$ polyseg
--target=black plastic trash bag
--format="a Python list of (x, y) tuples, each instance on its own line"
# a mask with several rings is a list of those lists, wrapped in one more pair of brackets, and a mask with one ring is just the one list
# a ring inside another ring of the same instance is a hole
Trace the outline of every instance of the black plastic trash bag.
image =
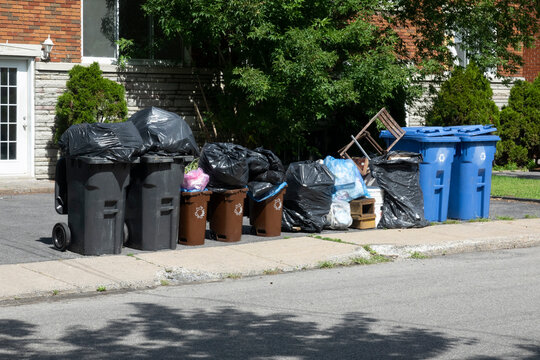
[(282, 224), (282, 228), (286, 231), (295, 231), (299, 229), (308, 232), (321, 232), (325, 224), (325, 217), (329, 213), (332, 201), (332, 189), (334, 185), (334, 177), (325, 165), (317, 162), (309, 161), (294, 162), (290, 165), (286, 173), (286, 180), (288, 187), (284, 197), (284, 203)]
[(274, 184), (267, 182), (250, 181), (248, 184), (248, 194), (251, 198), (256, 199), (260, 199), (264, 197), (278, 187), (279, 185)]
[(269, 170), (270, 164), (265, 155), (262, 154), (253, 150), (246, 149), (247, 153), (247, 159), (249, 170), (249, 179), (251, 180), (257, 177), (257, 176), (266, 172)]
[(270, 150), (260, 147), (253, 150), (262, 155), (264, 155), (269, 165), (268, 170), (256, 174), (250, 175), (250, 180), (262, 182), (268, 182), (274, 184), (274, 185), (283, 183), (285, 180), (285, 169), (279, 157)]
[(248, 149), (240, 145), (229, 143), (207, 143), (203, 147), (199, 161), (199, 167), (210, 177), (208, 185), (209, 189), (215, 192), (222, 192), (226, 190), (246, 188), (249, 178), (249, 168), (247, 159), (248, 155)]
[(418, 228), (427, 226), (429, 223), (424, 217), (424, 210), (423, 195), (419, 183), (419, 165), (422, 160), (421, 154), (407, 152), (391, 151), (386, 155), (380, 156), (372, 159), (369, 164), (372, 176), (376, 179), (378, 184), (384, 191), (384, 196), (382, 210), (382, 216), (377, 228), (410, 228), (414, 227)]
[(61, 137), (59, 141), (59, 145), (63, 153), (69, 156), (86, 156), (103, 158), (109, 160), (119, 162), (131, 162), (142, 153), (143, 142), (141, 136), (133, 124), (128, 122), (121, 122), (119, 123), (85, 123), (73, 125), (68, 128)]
[(134, 113), (127, 121), (132, 122), (138, 130), (143, 140), (143, 154), (147, 153), (161, 155), (199, 155), (199, 149), (194, 137), (191, 129), (184, 119), (180, 115), (155, 107), (151, 107)]
[(285, 180), (285, 172), (281, 160), (271, 151), (260, 147), (253, 150), (248, 150), (249, 181), (248, 186), (249, 190), (248, 195), (254, 199), (261, 199), (276, 190)]

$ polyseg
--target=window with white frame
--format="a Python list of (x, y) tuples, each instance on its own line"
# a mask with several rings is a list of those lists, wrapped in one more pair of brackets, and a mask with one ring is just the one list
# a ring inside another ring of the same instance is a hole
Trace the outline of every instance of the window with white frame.
[[(450, 50), (455, 57), (456, 61), (456, 65), (462, 66), (463, 67), (467, 67), (471, 61), (474, 57), (474, 52), (469, 51), (463, 44), (463, 34), (459, 32), (455, 32), (453, 40), (453, 46), (450, 47)], [(484, 74), (489, 78), (494, 78), (497, 73), (497, 68), (487, 68)]]
[(82, 18), (82, 56), (88, 58), (108, 58), (113, 59), (117, 57), (117, 52), (116, 39), (118, 38), (116, 21), (117, 15), (115, 0), (83, 0)]
[(467, 66), (470, 60), (468, 56), (467, 50), (462, 46), (462, 36), (460, 33), (456, 33), (454, 37), (454, 48), (455, 54), (458, 64), (459, 65), (465, 67)]
[[(188, 55), (185, 50), (180, 36), (170, 39), (165, 36), (152, 17), (144, 13), (142, 6), (146, 0), (83, 0), (82, 19), (83, 43), (83, 60), (106, 62), (113, 62), (121, 55), (125, 55), (132, 59), (153, 60), (170, 60), (187, 62)], [(130, 46), (119, 50), (117, 43), (118, 39), (124, 39), (129, 40)]]

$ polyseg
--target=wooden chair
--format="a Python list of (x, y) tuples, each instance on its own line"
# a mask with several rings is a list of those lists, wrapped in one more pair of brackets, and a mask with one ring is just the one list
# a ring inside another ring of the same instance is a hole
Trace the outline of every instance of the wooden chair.
[[(367, 140), (380, 155), (389, 152), (396, 143), (405, 135), (405, 131), (401, 128), (384, 107), (364, 126), (364, 127), (354, 138), (351, 142), (349, 142), (346, 146), (339, 150), (339, 155), (343, 158), (351, 159), (347, 152), (355, 143), (362, 139), (366, 138)], [(384, 150), (371, 135), (367, 129), (378, 119), (396, 139)]]

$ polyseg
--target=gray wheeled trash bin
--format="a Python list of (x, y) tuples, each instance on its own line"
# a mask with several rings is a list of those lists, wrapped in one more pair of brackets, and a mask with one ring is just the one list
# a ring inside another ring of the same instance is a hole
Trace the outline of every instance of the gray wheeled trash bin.
[(193, 160), (193, 156), (168, 156), (146, 155), (141, 157), (139, 163), (133, 165), (131, 172), (131, 182), (127, 191), (126, 215), (127, 235), (126, 246), (142, 250), (176, 249), (178, 241), (178, 231), (180, 204), (180, 189), (183, 179), (185, 163)]
[(52, 234), (54, 246), (61, 250), (69, 250), (84, 255), (121, 254), (123, 239), (124, 213), (126, 189), (129, 183), (131, 163), (113, 162), (102, 158), (81, 156), (63, 158), (59, 159), (56, 172), (55, 209), (60, 214), (68, 214), (68, 224), (59, 223), (54, 226)]

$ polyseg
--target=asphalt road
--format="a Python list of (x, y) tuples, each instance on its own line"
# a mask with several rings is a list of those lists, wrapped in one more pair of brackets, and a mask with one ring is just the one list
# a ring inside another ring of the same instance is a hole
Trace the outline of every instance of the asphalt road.
[(384, 264), (308, 271), (203, 284), (163, 287), (158, 289), (117, 294), (104, 294), (83, 298), (59, 298), (39, 303), (0, 307), (0, 358), (154, 359), (206, 358), (217, 359), (490, 359), (540, 359), (540, 269), (538, 265), (540, 247), (451, 256), (420, 260), (405, 260)]
[[(28, 195), (16, 195), (0, 196), (0, 264), (22, 263), (81, 257), (82, 256), (68, 251), (64, 252), (57, 251), (52, 245), (51, 232), (55, 222), (67, 222), (67, 215), (58, 215), (54, 209), (54, 194), (30, 194)], [(527, 216), (540, 217), (540, 202), (522, 202), (503, 200), (491, 200), (490, 216), (493, 220), (502, 217), (523, 218)], [(249, 235), (250, 229), (247, 218), (244, 218), (245, 224), (242, 239), (242, 243), (261, 241), (266, 241), (273, 238), (260, 237)], [(228, 243), (212, 240), (208, 238), (204, 246), (228, 246)], [(292, 237), (306, 235), (302, 233), (282, 233), (281, 237), (286, 236)], [(122, 253), (137, 253), (140, 251), (129, 248), (124, 248)], [(324, 230), (323, 234), (330, 234), (336, 231)]]

